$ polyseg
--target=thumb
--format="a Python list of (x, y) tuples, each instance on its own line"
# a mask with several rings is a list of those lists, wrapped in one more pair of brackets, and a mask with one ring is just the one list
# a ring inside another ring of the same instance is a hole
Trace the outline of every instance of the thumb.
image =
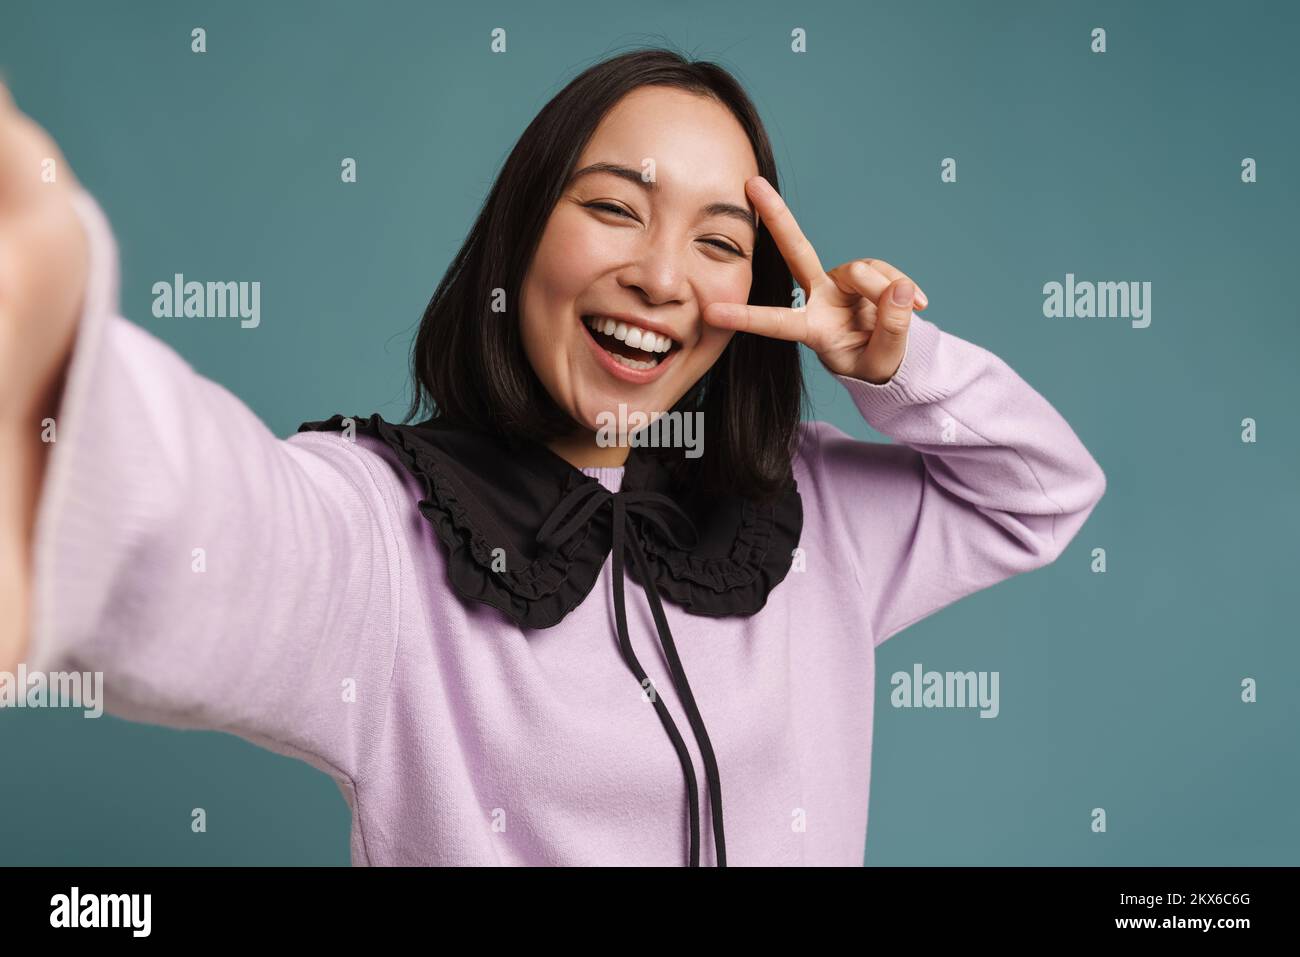
[(901, 364), (905, 353), (908, 332), (913, 312), (915, 285), (909, 279), (901, 278), (890, 285), (881, 296), (876, 309), (875, 325), (864, 352), (860, 368), (864, 374), (860, 377), (876, 384), (884, 384), (890, 380)]

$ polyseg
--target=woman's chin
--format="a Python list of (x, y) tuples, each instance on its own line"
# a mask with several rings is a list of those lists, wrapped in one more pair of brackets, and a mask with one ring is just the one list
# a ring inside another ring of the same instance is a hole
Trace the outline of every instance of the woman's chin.
[(647, 423), (665, 411), (657, 407), (653, 409), (646, 407), (644, 400), (630, 402), (627, 396), (605, 396), (600, 399), (583, 403), (581, 410), (574, 418), (584, 429), (593, 432), (607, 431), (612, 428), (621, 432), (630, 422), (633, 430)]

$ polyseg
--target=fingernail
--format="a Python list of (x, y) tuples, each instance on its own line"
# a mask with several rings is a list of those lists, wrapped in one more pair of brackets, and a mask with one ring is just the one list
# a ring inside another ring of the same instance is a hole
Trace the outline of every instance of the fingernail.
[(911, 305), (915, 300), (915, 285), (909, 281), (904, 280), (895, 285), (892, 294), (893, 303), (900, 306)]
[(918, 287), (917, 292), (917, 296), (919, 304), (923, 307), (928, 306), (928, 297)]

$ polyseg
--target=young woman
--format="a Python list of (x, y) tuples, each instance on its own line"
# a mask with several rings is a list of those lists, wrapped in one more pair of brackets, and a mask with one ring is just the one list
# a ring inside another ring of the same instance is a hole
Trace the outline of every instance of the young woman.
[[(415, 425), (335, 415), (280, 441), (237, 399), (119, 313), (114, 239), (99, 207), (80, 187), (40, 184), (40, 161), (58, 151), (10, 102), (0, 118), (0, 408), (5, 416), (3, 549), (13, 580), (0, 666), (104, 672), (106, 710), (129, 719), (227, 731), (312, 764), (334, 778), (352, 809), (354, 864), (862, 864), (865, 842), (877, 644), (961, 597), (1056, 559), (1104, 493), (1103, 473), (1060, 414), (998, 357), (919, 316), (927, 297), (906, 274), (881, 259), (857, 259), (827, 270), (779, 194), (771, 146), (752, 104), (728, 72), (661, 50), (622, 54), (588, 69), (547, 104), (521, 137), (427, 310), (413, 349)], [(800, 342), (812, 350), (889, 444), (862, 443), (823, 423), (801, 423)], [(646, 446), (652, 421), (685, 446), (690, 422), (703, 423), (689, 447)]]

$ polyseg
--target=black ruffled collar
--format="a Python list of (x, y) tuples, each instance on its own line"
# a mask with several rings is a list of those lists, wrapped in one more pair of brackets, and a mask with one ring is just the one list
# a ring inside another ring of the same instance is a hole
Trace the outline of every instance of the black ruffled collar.
[[(614, 595), (620, 648), (629, 668), (645, 688), (648, 679), (632, 651), (627, 631), (623, 586), (625, 556), (633, 557), (627, 569), (645, 589), (674, 680), (703, 755), (709, 778), (718, 865), (725, 865), (720, 789), (714, 756), (660, 606), (660, 594), (695, 616), (748, 616), (762, 609), (771, 590), (788, 574), (802, 528), (802, 503), (795, 483), (774, 503), (758, 503), (737, 497), (703, 503), (673, 495), (671, 476), (657, 449), (631, 448), (620, 489), (616, 494), (539, 443), (514, 441), (495, 435), (448, 427), (433, 419), (417, 425), (390, 424), (376, 413), (367, 418), (336, 415), (325, 421), (303, 423), (297, 431), (340, 431), (351, 420), (357, 431), (383, 440), (425, 488), (417, 507), (434, 528), (445, 549), (450, 581), (462, 600), (483, 602), (500, 610), (521, 627), (544, 628), (556, 625), (591, 592), (607, 557), (614, 554)], [(692, 762), (660, 696), (653, 695), (654, 705), (679, 755), (691, 800), (690, 863), (699, 864), (698, 798)]]

